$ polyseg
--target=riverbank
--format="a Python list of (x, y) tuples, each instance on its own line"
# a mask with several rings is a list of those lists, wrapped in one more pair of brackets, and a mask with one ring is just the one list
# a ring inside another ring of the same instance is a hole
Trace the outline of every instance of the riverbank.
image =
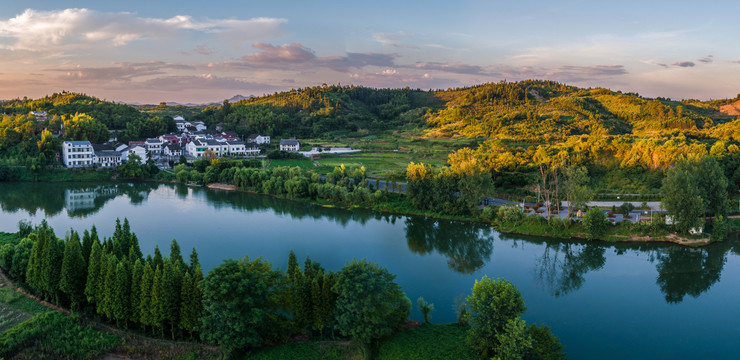
[[(377, 206), (369, 207), (355, 205), (344, 208), (350, 209), (355, 208), (365, 208), (382, 212), (400, 215), (425, 216), (437, 219), (476, 222), (491, 225), (501, 233), (544, 237), (567, 240), (567, 239), (590, 240), (580, 223), (575, 222), (565, 225), (560, 221), (560, 227), (554, 226), (542, 218), (528, 217), (514, 223), (493, 224), (491, 220), (478, 218), (457, 216), (453, 217), (412, 211), (407, 211), (389, 206)], [(604, 237), (592, 240), (610, 243), (618, 242), (635, 243), (667, 243), (691, 247), (699, 247), (711, 244), (710, 237), (683, 237), (676, 234), (657, 230), (647, 231), (643, 229), (636, 231), (631, 228), (636, 224), (618, 224), (610, 227)], [(241, 191), (264, 195), (253, 191), (242, 190), (232, 184), (212, 183), (205, 186), (211, 189), (227, 191)], [(308, 202), (322, 207), (336, 207), (337, 204), (303, 199), (288, 199)]]

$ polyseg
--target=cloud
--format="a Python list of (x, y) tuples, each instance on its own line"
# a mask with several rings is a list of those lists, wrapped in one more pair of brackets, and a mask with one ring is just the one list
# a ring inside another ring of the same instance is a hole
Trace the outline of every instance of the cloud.
[(410, 38), (413, 36), (404, 32), (399, 32), (397, 33), (376, 33), (372, 35), (375, 40), (385, 46), (391, 46), (399, 48), (414, 49), (418, 49), (418, 47), (416, 46), (401, 42), (402, 39)]
[(395, 68), (388, 68), (378, 72), (355, 72), (350, 75), (350, 81), (355, 84), (374, 87), (382, 87), (397, 88), (402, 87), (425, 88), (443, 88), (457, 86), (461, 84), (458, 80), (442, 78), (437, 78), (428, 73), (424, 73), (420, 74), (415, 72), (411, 73), (401, 71)]
[(81, 82), (131, 81), (137, 78), (165, 74), (167, 70), (191, 70), (195, 68), (189, 65), (168, 63), (156, 61), (146, 62), (134, 63), (128, 62), (113, 64), (113, 66), (103, 67), (84, 67), (80, 65), (73, 67), (50, 69), (45, 69), (48, 71), (63, 73), (60, 77), (64, 80)]
[(245, 58), (248, 62), (257, 63), (299, 63), (312, 60), (317, 57), (312, 50), (296, 42), (277, 46), (265, 43), (256, 42), (252, 46), (264, 51), (245, 56)]
[(712, 63), (714, 60), (712, 55), (708, 55), (708, 56), (698, 59), (699, 62), (706, 63)]
[(482, 67), (475, 65), (460, 64), (460, 63), (451, 64), (438, 62), (431, 62), (427, 63), (417, 63), (411, 66), (413, 68), (423, 70), (434, 70), (460, 74), (481, 75), (487, 75), (487, 73)]
[(202, 55), (210, 55), (214, 53), (215, 51), (216, 50), (212, 48), (208, 48), (204, 45), (197, 45), (193, 50), (193, 51)]
[(281, 26), (287, 20), (278, 18), (255, 18), (244, 20), (219, 20), (197, 21), (190, 16), (180, 15), (169, 18), (143, 18), (131, 13), (110, 13), (72, 8), (63, 10), (49, 11), (37, 11), (29, 9), (9, 20), (0, 20), (0, 48), (11, 50), (40, 51), (49, 51), (50, 47), (65, 48), (84, 48), (102, 44), (108, 46), (123, 46), (133, 41), (145, 39), (163, 39), (183, 30), (231, 35), (238, 33), (244, 41), (277, 37), (281, 30)]
[(393, 54), (367, 52), (365, 53), (348, 53), (344, 56), (331, 56), (319, 58), (317, 60), (320, 65), (331, 69), (335, 71), (346, 72), (354, 68), (356, 69), (368, 66), (389, 67), (395, 66), (394, 60), (397, 55)]
[(688, 61), (679, 61), (671, 63), (672, 66), (681, 67), (685, 67), (683, 68), (690, 67), (694, 67), (696, 64), (694, 62)]
[(230, 61), (207, 64), (210, 69), (234, 69), (241, 70), (248, 69), (252, 70), (269, 69), (296, 71), (307, 71), (322, 68), (340, 72), (348, 72), (368, 66), (387, 67), (395, 66), (394, 60), (398, 55), (390, 53), (375, 53), (371, 52), (361, 53), (348, 53), (341, 55), (318, 57), (313, 50), (299, 43), (295, 42), (289, 44), (277, 45), (257, 42), (252, 45), (263, 51), (247, 55), (237, 61)]
[(284, 88), (268, 84), (253, 82), (237, 77), (225, 77), (217, 76), (209, 73), (205, 74), (182, 76), (167, 76), (159, 77), (136, 83), (137, 87), (161, 91), (178, 91), (190, 89), (205, 89), (228, 90), (253, 91), (257, 89), (261, 91), (272, 91)]

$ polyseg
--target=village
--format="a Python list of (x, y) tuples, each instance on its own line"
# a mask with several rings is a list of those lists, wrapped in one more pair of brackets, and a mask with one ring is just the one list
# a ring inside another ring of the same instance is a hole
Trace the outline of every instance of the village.
[[(142, 141), (130, 141), (124, 144), (117, 141), (115, 133), (111, 133), (111, 138), (108, 143), (100, 144), (93, 144), (89, 141), (64, 141), (62, 145), (62, 162), (67, 167), (84, 167), (115, 168), (128, 160), (131, 155), (135, 154), (143, 163), (152, 160), (160, 167), (167, 168), (175, 162), (191, 162), (200, 158), (214, 158), (227, 157), (232, 158), (261, 156), (262, 150), (272, 142), (270, 136), (255, 134), (248, 136), (245, 144), (235, 133), (216, 130), (211, 130), (201, 121), (190, 122), (178, 115), (173, 118), (177, 127), (177, 133), (164, 134), (154, 138), (148, 138)], [(279, 151), (298, 152), (300, 148), (300, 141), (293, 139), (280, 139)]]

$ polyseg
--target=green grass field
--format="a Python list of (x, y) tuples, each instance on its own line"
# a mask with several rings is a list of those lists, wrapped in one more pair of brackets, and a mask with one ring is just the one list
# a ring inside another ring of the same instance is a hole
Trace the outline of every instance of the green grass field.
[(293, 159), (285, 159), (265, 160), (266, 165), (267, 163), (268, 168), (272, 168), (280, 166), (295, 167), (300, 167), (305, 170), (306, 169), (311, 169), (315, 168), (314, 164), (310, 159), (306, 158), (307, 159), (299, 159), (301, 160)]

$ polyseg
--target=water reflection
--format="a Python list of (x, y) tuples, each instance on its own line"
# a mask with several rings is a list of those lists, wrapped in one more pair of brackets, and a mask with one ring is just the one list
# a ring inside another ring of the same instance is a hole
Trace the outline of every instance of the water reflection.
[(701, 248), (672, 247), (665, 249), (658, 257), (658, 262), (657, 266), (658, 274), (657, 282), (668, 303), (681, 303), (685, 296), (689, 295), (695, 298), (705, 292), (720, 279), (721, 273), (726, 262), (726, 255), (728, 251), (733, 246), (733, 242), (725, 242)]
[(585, 282), (584, 275), (589, 272), (601, 269), (606, 262), (605, 247), (591, 243), (583, 244), (564, 242), (547, 242), (542, 255), (535, 261), (536, 271), (536, 278), (539, 284), (546, 287), (552, 296), (558, 297), (569, 293), (580, 288)]
[(406, 226), (406, 236), (409, 249), (415, 253), (423, 255), (435, 251), (447, 257), (447, 261), (449, 268), (459, 273), (470, 274), (481, 268), (491, 256), (493, 248), (493, 237), (490, 228), (478, 226), (477, 224), (453, 221), (439, 220), (423, 217), (408, 217), (405, 222)]
[[(461, 274), (471, 274), (483, 268), (492, 257), (495, 232), (489, 227), (477, 224), (412, 216), (399, 216), (358, 209), (353, 211), (315, 206), (304, 202), (289, 201), (269, 196), (257, 196), (241, 192), (229, 192), (175, 185), (148, 183), (4, 183), (0, 185), (0, 208), (7, 213), (25, 211), (34, 216), (41, 210), (49, 218), (66, 211), (70, 218), (82, 218), (96, 213), (116, 197), (125, 196), (135, 205), (144, 204), (155, 189), (164, 195), (173, 194), (179, 199), (195, 198), (215, 209), (229, 208), (247, 212), (268, 212), (297, 219), (329, 220), (343, 227), (357, 223), (364, 225), (371, 221), (383, 221), (392, 225), (403, 219), (407, 244), (410, 251), (423, 256), (435, 252), (444, 256), (450, 269)], [(613, 244), (590, 242), (567, 241), (537, 237), (514, 236), (499, 234), (499, 245), (508, 244), (513, 247), (536, 246), (533, 277), (539, 287), (546, 289), (553, 297), (561, 297), (576, 291), (584, 286), (588, 274), (605, 268), (607, 257), (624, 256), (646, 257), (648, 263), (654, 263), (657, 274), (656, 283), (667, 303), (681, 303), (687, 296), (698, 297), (719, 282), (729, 253), (740, 254), (740, 242), (737, 238), (702, 248), (689, 248), (665, 244)]]

